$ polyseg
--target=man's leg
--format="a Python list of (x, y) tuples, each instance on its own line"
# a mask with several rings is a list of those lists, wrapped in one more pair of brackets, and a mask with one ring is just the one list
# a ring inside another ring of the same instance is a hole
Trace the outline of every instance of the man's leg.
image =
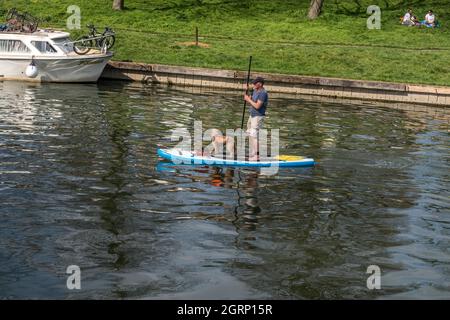
[(247, 128), (246, 132), (249, 138), (249, 158), (254, 157), (256, 150), (254, 146), (255, 143), (254, 140), (255, 131), (253, 127), (254, 121), (253, 122), (253, 117), (249, 116), (247, 123)]
[(249, 160), (255, 160), (257, 159), (258, 151), (258, 141), (257, 137), (249, 136)]
[(252, 133), (249, 138), (250, 150), (249, 160), (253, 161), (258, 160), (259, 160), (258, 154), (259, 148), (259, 133), (260, 129), (262, 129), (264, 121), (264, 117), (260, 117), (259, 116), (255, 117), (252, 117), (251, 120)]
[(251, 126), (252, 122), (251, 124), (251, 118), (253, 117), (249, 116), (247, 123), (247, 128), (246, 132), (248, 136), (249, 135), (251, 134), (251, 128), (252, 130)]

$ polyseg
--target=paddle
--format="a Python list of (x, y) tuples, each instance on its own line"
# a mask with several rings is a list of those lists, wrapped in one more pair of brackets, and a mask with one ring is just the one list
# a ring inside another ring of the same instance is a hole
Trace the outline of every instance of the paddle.
[[(252, 62), (252, 56), (250, 56), (249, 61), (249, 65), (247, 77), (247, 85), (245, 94), (247, 95), (248, 94), (250, 79), (251, 68)], [(243, 112), (242, 116), (241, 129), (243, 129), (245, 113), (246, 105), (246, 101), (244, 101)]]

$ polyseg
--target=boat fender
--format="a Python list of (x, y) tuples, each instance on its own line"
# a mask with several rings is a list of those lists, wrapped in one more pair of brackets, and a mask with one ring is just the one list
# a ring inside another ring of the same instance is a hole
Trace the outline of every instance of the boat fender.
[(33, 58), (31, 62), (27, 67), (25, 72), (27, 77), (32, 78), (36, 78), (39, 72), (39, 71), (35, 63)]

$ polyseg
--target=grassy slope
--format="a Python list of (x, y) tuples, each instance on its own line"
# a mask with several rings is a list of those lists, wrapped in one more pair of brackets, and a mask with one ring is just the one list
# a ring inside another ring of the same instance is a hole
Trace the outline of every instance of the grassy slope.
[[(111, 7), (112, 0), (5, 0), (0, 3), (1, 10), (14, 6), (28, 11), (46, 20), (45, 25), (64, 26), (68, 15), (65, 11), (69, 5), (76, 4), (82, 9), (82, 27), (91, 22), (99, 26), (110, 25), (118, 32), (115, 59), (144, 62), (246, 70), (247, 56), (254, 55), (254, 70), (272, 72), (405, 82), (450, 85), (450, 30), (447, 26), (450, 18), (450, 7), (446, 0), (369, 0), (326, 0), (322, 16), (312, 23), (305, 18), (310, 0), (125, 0), (126, 10), (122, 12), (112, 12)], [(430, 7), (436, 12), (444, 27), (435, 30), (402, 27), (398, 24), (398, 20), (408, 6), (412, 6), (421, 19)], [(369, 4), (379, 4), (382, 9), (382, 30), (367, 30), (366, 25), (367, 15), (365, 11)], [(194, 27), (199, 25), (200, 35), (208, 35), (200, 40), (209, 44), (209, 48), (186, 47), (179, 42), (194, 41)], [(150, 34), (146, 31), (165, 34)], [(225, 36), (232, 39), (219, 39)], [(126, 31), (128, 29), (141, 31)]]

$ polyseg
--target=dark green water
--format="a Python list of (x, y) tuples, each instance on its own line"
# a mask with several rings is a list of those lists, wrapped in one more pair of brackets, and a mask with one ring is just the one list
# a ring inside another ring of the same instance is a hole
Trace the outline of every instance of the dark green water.
[[(240, 124), (241, 95), (209, 91), (200, 93), (114, 82), (104, 82), (97, 85), (39, 85), (5, 82), (0, 84), (0, 298), (57, 298), (68, 299), (91, 298), (238, 299), (369, 298), (450, 298), (450, 240), (449, 109), (411, 107), (410, 111), (367, 104), (329, 103), (296, 99), (271, 99), (266, 127), (279, 128), (283, 152), (314, 157), (319, 162), (315, 168), (284, 169), (274, 176), (262, 176), (258, 170), (170, 165), (159, 161), (155, 154), (158, 145), (170, 146), (170, 131), (177, 126), (192, 129), (194, 120), (203, 120), (203, 127), (234, 128)], [(67, 290), (65, 270), (70, 264), (81, 267), (81, 290)], [(366, 288), (368, 265), (378, 265), (382, 271), (380, 291)]]

